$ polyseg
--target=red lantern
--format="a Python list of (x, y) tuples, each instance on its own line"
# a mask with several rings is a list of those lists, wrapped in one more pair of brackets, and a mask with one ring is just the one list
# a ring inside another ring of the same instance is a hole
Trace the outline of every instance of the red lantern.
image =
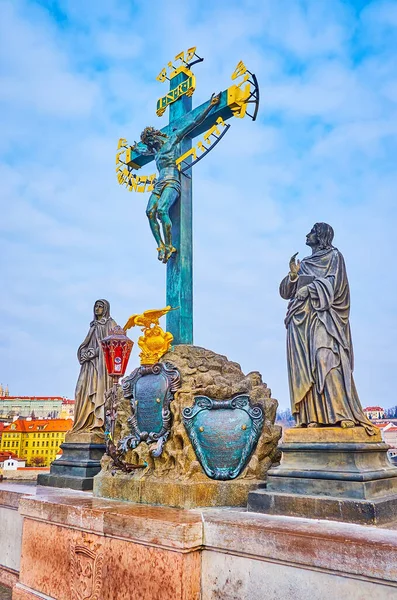
[(109, 375), (116, 378), (122, 377), (125, 373), (130, 355), (134, 342), (127, 337), (124, 330), (119, 325), (111, 329), (109, 335), (100, 342), (103, 350), (107, 370)]

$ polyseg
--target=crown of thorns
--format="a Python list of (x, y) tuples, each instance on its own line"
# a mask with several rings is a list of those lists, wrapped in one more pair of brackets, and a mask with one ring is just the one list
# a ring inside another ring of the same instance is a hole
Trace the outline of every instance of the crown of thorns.
[(165, 134), (158, 130), (153, 127), (150, 127), (150, 126), (145, 128), (141, 134), (141, 141), (143, 142), (148, 138), (155, 136), (167, 137), (166, 134)]

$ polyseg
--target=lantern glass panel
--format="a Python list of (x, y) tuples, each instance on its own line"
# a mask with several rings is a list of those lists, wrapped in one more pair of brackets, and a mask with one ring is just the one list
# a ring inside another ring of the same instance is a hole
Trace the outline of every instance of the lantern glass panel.
[(122, 377), (125, 373), (132, 348), (133, 342), (126, 336), (125, 331), (120, 327), (118, 326), (110, 331), (109, 336), (100, 341), (103, 351), (107, 370), (110, 375), (116, 377)]

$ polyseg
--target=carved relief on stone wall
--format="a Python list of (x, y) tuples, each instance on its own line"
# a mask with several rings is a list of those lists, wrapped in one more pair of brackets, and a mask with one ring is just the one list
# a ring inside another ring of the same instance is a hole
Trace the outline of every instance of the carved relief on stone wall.
[(71, 544), (71, 596), (72, 600), (101, 600), (102, 577), (103, 555), (95, 550), (80, 544)]

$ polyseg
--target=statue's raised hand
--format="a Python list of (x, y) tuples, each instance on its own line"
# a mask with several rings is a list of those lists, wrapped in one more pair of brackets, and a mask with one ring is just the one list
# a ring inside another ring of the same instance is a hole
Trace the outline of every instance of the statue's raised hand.
[(212, 94), (210, 101), (210, 106), (215, 106), (219, 104), (220, 102), (221, 96), (221, 92), (218, 94)]
[(296, 252), (291, 258), (289, 262), (289, 270), (290, 268), (289, 274), (290, 280), (293, 281), (297, 279), (300, 266), (300, 263), (299, 258), (296, 262), (296, 257), (299, 253), (300, 252)]

